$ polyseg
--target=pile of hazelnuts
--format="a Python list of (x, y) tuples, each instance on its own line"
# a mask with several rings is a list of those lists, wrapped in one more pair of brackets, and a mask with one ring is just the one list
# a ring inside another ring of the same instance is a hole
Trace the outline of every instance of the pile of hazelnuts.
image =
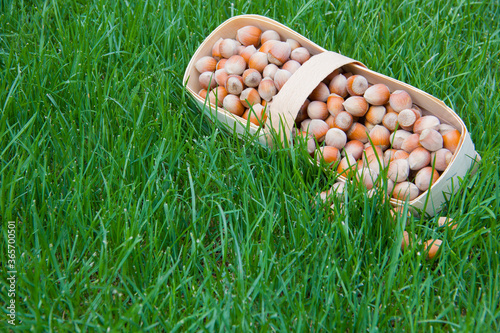
[[(332, 73), (316, 87), (301, 107), (296, 119), (295, 139), (299, 136), (307, 140), (307, 151), (321, 163), (326, 163), (343, 175), (352, 173), (371, 190), (382, 182), (379, 176), (383, 170), (387, 170), (383, 181), (392, 197), (401, 200), (413, 200), (435, 183), (451, 161), (460, 141), (460, 132), (450, 125), (441, 123), (440, 119), (432, 115), (423, 115), (421, 109), (414, 104), (409, 93), (403, 90), (392, 91), (383, 83), (370, 84), (364, 76), (351, 73), (342, 68)], [(309, 51), (293, 39), (282, 40), (278, 32), (271, 30), (262, 31), (254, 26), (246, 26), (236, 31), (236, 38), (219, 39), (213, 46), (212, 55), (201, 58), (194, 64), (199, 73), (200, 96), (218, 106), (259, 126), (264, 126), (267, 118), (266, 112), (273, 98), (298, 68), (311, 57)], [(341, 192), (343, 183), (337, 183), (330, 191)]]

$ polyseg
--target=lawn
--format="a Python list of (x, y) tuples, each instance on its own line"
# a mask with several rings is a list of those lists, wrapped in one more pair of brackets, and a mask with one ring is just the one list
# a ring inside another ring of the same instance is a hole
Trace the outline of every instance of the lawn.
[[(96, 331), (263, 331), (422, 331), (500, 332), (500, 135), (500, 69), (500, 5), (498, 1), (340, 1), (208, 2), (67, 0), (59, 1), (0, 1), (0, 217), (2, 224), (0, 260), (2, 266), (0, 330), (77, 332)], [(281, 22), (325, 48), (359, 60), (376, 71), (406, 82), (443, 100), (463, 119), (482, 158), (477, 174), (465, 176), (455, 194), (451, 195), (439, 216), (447, 215), (458, 221), (458, 229), (438, 228), (437, 218), (415, 217), (392, 220), (382, 194), (369, 199), (361, 186), (349, 186), (342, 202), (323, 202), (317, 194), (331, 187), (336, 179), (327, 169), (311, 164), (303, 149), (268, 149), (249, 137), (245, 141), (205, 118), (183, 88), (182, 76), (191, 56), (206, 36), (230, 16), (251, 13), (264, 15)], [(420, 241), (438, 237), (444, 241), (438, 258), (427, 261), (421, 245), (402, 252), (400, 246), (404, 229), (417, 234)], [(9, 296), (8, 265), (9, 221), (15, 221), (15, 298)], [(9, 324), (7, 304), (14, 298), (16, 309), (15, 327)]]

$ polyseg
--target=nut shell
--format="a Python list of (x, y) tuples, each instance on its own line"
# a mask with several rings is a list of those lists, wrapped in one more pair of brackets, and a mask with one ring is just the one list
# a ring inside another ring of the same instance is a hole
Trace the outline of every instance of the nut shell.
[(290, 59), (291, 49), (290, 45), (288, 43), (284, 42), (278, 42), (272, 46), (268, 53), (268, 59), (269, 63), (272, 63), (278, 66), (281, 66)]
[(253, 88), (258, 87), (262, 79), (262, 75), (261, 74), (258, 70), (251, 68), (244, 71), (242, 76), (245, 86)]
[(355, 159), (355, 160), (359, 160), (362, 156), (364, 149), (364, 145), (361, 141), (357, 140), (349, 140), (344, 147), (343, 155), (351, 154)]
[(284, 85), (292, 75), (293, 74), (285, 70), (279, 69), (281, 70), (276, 71), (275, 75), (274, 76), (274, 81), (276, 86), (279, 92)]
[(258, 92), (255, 88), (247, 88), (241, 92), (240, 96), (240, 100), (242, 104), (245, 108), (247, 108), (255, 104), (261, 104), (261, 98)]
[(308, 114), (311, 119), (320, 119), (324, 120), (329, 116), (329, 112), (328, 112), (326, 103), (319, 101), (313, 101), (308, 104), (307, 112)]
[(211, 103), (212, 104), (217, 105), (222, 108), (224, 99), (227, 95), (227, 91), (224, 87), (220, 86), (218, 86), (210, 91), (209, 95), (209, 99)]
[(401, 112), (402, 110), (411, 108), (413, 103), (411, 97), (406, 91), (402, 90), (395, 90), (391, 95), (389, 99), (389, 103), (392, 109), (397, 113)]
[(439, 250), (442, 244), (442, 241), (438, 239), (430, 239), (424, 243), (424, 251), (427, 253), (426, 258), (427, 260), (434, 259), (437, 255)]
[(229, 94), (224, 98), (223, 103), (223, 107), (228, 111), (238, 116), (242, 116), (245, 111), (245, 109), (241, 103), (239, 97), (235, 95)]
[(242, 45), (247, 46), (252, 45), (255, 47), (257, 47), (259, 43), (262, 31), (258, 28), (254, 26), (245, 26), (245, 27), (238, 29), (236, 34), (236, 38)]
[(344, 109), (352, 115), (357, 117), (361, 117), (365, 115), (367, 113), (368, 109), (368, 104), (365, 99), (361, 96), (351, 96), (343, 103)]
[(460, 133), (458, 130), (454, 129), (449, 131), (448, 131), (442, 135), (444, 148), (449, 149), (452, 153), (456, 153), (455, 152), (458, 147), (460, 139)]
[(205, 56), (201, 58), (195, 63), (195, 67), (199, 73), (210, 72), (215, 72), (217, 63), (217, 60), (214, 58), (209, 56)]
[(409, 166), (408, 160), (404, 159), (395, 159), (389, 163), (388, 174), (387, 174), (390, 179), (396, 183), (399, 183), (404, 181), (408, 178), (410, 169)]
[(326, 134), (324, 139), (325, 145), (334, 147), (340, 150), (341, 149), (346, 145), (347, 141), (347, 137), (344, 131), (341, 130), (337, 128), (330, 128)]
[(377, 106), (382, 106), (388, 102), (390, 97), (390, 92), (388, 87), (384, 84), (375, 84), (372, 86), (367, 88), (363, 96), (369, 104)]
[(310, 56), (311, 56), (309, 52), (306, 48), (302, 47), (295, 48), (297, 49), (292, 50), (290, 57), (291, 59), (296, 61), (301, 64), (302, 64), (308, 60), (309, 60)]
[(262, 45), (263, 44), (270, 40), (274, 40), (279, 41), (281, 40), (279, 33), (273, 30), (267, 30), (263, 32), (262, 31), (261, 38), (260, 36)]
[(256, 53), (252, 54), (250, 58), (249, 57), (248, 67), (251, 68), (255, 69), (261, 73), (262, 73), (264, 69), (268, 64), (268, 57), (266, 53), (260, 52), (254, 52)]
[(348, 93), (352, 96), (363, 96), (363, 95), (368, 88), (368, 82), (366, 78), (364, 76), (360, 75), (353, 75), (347, 79), (346, 86)]
[(362, 142), (363, 143), (367, 143), (368, 139), (367, 128), (363, 125), (355, 121), (346, 133), (349, 140), (358, 140)]
[(419, 190), (416, 185), (410, 182), (403, 182), (396, 184), (394, 187), (393, 194), (393, 198), (400, 200), (407, 200), (411, 201), (418, 197), (419, 193)]
[(244, 88), (244, 83), (242, 77), (238, 75), (230, 75), (227, 79), (225, 85), (226, 90), (229, 94), (240, 95)]
[(258, 87), (258, 91), (261, 98), (267, 101), (271, 100), (273, 96), (277, 94), (277, 89), (275, 85), (273, 80), (269, 78), (264, 78), (260, 83)]
[(443, 148), (443, 138), (441, 134), (437, 131), (432, 129), (424, 129), (420, 135), (419, 140), (420, 144), (425, 148), (430, 151), (436, 151), (442, 148)]
[(336, 162), (340, 161), (341, 157), (339, 150), (337, 148), (329, 146), (323, 146), (325, 147), (320, 147), (318, 150), (318, 158), (317, 156), (318, 161), (322, 161), (328, 164), (334, 163), (334, 166)]
[(326, 102), (330, 94), (330, 92), (326, 84), (322, 82), (320, 82), (316, 88), (312, 91), (308, 98), (312, 101), (317, 101)]
[(347, 86), (347, 80), (345, 76), (341, 74), (338, 74), (330, 81), (329, 86), (330, 92), (338, 95), (344, 98), (348, 95)]
[(439, 173), (435, 170), (434, 170), (429, 166), (430, 167), (425, 167), (420, 170), (417, 174), (415, 178), (415, 184), (419, 189), (421, 191), (425, 191), (437, 181), (439, 177)]
[[(431, 160), (431, 156), (430, 152), (426, 149), (422, 147), (418, 147), (411, 152), (408, 158), (409, 165), (411, 170), (419, 170), (425, 167), (429, 164)], [(418, 184), (415, 185), (420, 188)]]

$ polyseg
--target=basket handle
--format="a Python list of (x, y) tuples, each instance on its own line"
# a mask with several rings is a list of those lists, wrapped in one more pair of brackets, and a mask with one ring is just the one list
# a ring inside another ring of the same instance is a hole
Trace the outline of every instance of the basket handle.
[(291, 131), (294, 125), (297, 114), (303, 104), (310, 94), (318, 85), (322, 81), (335, 70), (347, 64), (354, 64), (366, 67), (362, 63), (334, 52), (326, 51), (313, 56), (300, 67), (290, 78), (285, 84), (277, 95), (273, 96), (273, 101), (270, 106), (269, 126), (279, 134), (282, 143), (286, 142), (290, 142)]

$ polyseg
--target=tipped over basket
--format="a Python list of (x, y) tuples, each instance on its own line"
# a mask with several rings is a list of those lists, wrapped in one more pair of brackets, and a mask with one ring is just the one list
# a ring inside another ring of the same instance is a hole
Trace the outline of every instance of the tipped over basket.
[[(367, 79), (370, 86), (374, 84), (384, 84), (391, 92), (403, 90), (409, 93), (414, 104), (418, 106), (421, 116), (432, 115), (438, 118), (442, 124), (450, 125), (460, 133), (460, 139), (451, 160), (436, 182), (427, 190), (423, 191), (408, 203), (417, 211), (422, 211), (432, 216), (437, 213), (449, 194), (458, 189), (458, 182), (476, 162), (480, 160), (466, 127), (458, 115), (440, 100), (412, 86), (368, 69), (361, 63), (337, 53), (328, 51), (287, 27), (271, 19), (257, 15), (243, 15), (229, 19), (219, 26), (203, 41), (191, 59), (185, 72), (184, 81), (186, 88), (200, 107), (210, 119), (217, 120), (226, 125), (230, 131), (234, 131), (242, 136), (256, 135), (261, 143), (273, 146), (273, 133), (277, 133), (282, 142), (291, 142), (293, 129), (296, 125), (296, 119), (300, 109), (316, 87), (335, 71), (340, 70), (351, 75), (360, 75)], [(311, 57), (298, 68), (272, 99), (267, 109), (267, 118), (263, 126), (259, 126), (212, 103), (206, 97), (202, 97), (199, 93), (202, 89), (199, 79), (200, 73), (194, 65), (203, 57), (212, 55), (213, 44), (222, 39), (235, 38), (237, 30), (247, 26), (256, 27), (262, 31), (273, 30), (278, 33), (282, 40), (293, 39), (308, 50)], [(404, 205), (405, 201), (391, 198), (391, 204), (395, 206)], [(339, 179), (346, 180), (341, 175)]]

